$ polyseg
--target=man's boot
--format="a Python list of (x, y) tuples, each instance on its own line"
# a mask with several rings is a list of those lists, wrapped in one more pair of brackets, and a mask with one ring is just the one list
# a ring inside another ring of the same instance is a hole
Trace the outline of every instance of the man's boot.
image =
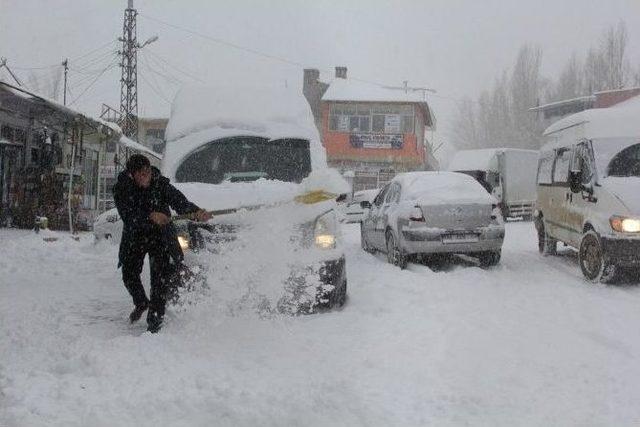
[(131, 312), (129, 317), (130, 323), (133, 323), (139, 320), (144, 312), (148, 308), (149, 304), (148, 300), (135, 306), (133, 311)]
[(153, 333), (157, 333), (161, 329), (163, 320), (163, 316), (156, 311), (152, 311), (150, 310), (147, 316), (147, 320), (148, 326), (147, 331)]

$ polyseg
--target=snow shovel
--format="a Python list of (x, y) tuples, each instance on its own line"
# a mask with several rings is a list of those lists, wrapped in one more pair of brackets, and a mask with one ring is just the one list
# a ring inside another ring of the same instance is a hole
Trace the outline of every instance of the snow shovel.
[[(315, 190), (296, 196), (293, 200), (294, 202), (308, 205), (339, 198), (339, 195), (322, 190)], [(235, 213), (241, 210), (254, 210), (265, 207), (271, 207), (283, 205), (290, 202), (282, 202), (269, 205), (257, 205), (247, 206), (229, 209), (216, 210), (208, 211), (213, 217)], [(191, 213), (187, 214), (172, 216), (171, 221), (188, 220), (196, 220), (196, 213)]]

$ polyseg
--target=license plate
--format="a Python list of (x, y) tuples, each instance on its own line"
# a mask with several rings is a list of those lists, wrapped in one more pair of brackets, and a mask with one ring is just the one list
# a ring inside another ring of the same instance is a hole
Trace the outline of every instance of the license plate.
[(444, 244), (459, 243), (467, 243), (478, 242), (478, 235), (473, 233), (458, 233), (454, 234), (447, 234), (442, 236), (442, 241)]

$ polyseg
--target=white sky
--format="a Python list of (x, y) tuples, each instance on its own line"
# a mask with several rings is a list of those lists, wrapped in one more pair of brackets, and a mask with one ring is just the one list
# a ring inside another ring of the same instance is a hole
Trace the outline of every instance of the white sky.
[[(636, 67), (640, 64), (640, 0), (529, 0), (525, 1), (471, 0), (337, 0), (295, 1), (236, 0), (232, 2), (202, 1), (135, 0), (135, 6), (140, 13), (220, 39), (324, 70), (323, 78), (330, 79), (334, 65), (346, 65), (350, 76), (400, 86), (405, 79), (413, 86), (425, 86), (437, 89), (439, 97), (431, 98), (439, 127), (437, 138), (445, 141), (453, 107), (452, 99), (468, 95), (474, 97), (493, 84), (493, 79), (504, 69), (512, 65), (519, 47), (526, 42), (536, 43), (543, 48), (543, 74), (554, 78), (573, 51), (582, 53), (595, 42), (606, 27), (624, 18), (628, 26), (631, 56)], [(15, 72), (26, 80), (29, 71), (17, 68), (45, 66), (58, 63), (65, 57), (74, 58), (120, 36), (125, 0), (0, 0), (0, 56), (7, 57)], [(246, 80), (251, 83), (278, 82), (301, 86), (302, 68), (252, 55), (168, 27), (141, 16), (138, 20), (138, 37), (141, 41), (154, 34), (159, 35), (159, 41), (146, 48), (201, 80), (218, 84), (231, 80)], [(168, 115), (170, 105), (153, 91), (151, 84), (170, 101), (178, 85), (148, 70), (150, 66), (163, 75), (170, 74), (185, 82), (194, 81), (147, 53), (140, 56), (139, 109), (140, 116)], [(95, 114), (103, 102), (119, 107), (119, 68), (115, 67), (103, 75), (74, 105)], [(110, 64), (108, 55), (93, 64), (85, 64), (88, 59), (99, 58), (106, 49), (70, 65), (70, 100), (74, 100), (94, 78), (73, 71), (74, 67), (94, 72)], [(34, 70), (40, 75), (50, 70)]]

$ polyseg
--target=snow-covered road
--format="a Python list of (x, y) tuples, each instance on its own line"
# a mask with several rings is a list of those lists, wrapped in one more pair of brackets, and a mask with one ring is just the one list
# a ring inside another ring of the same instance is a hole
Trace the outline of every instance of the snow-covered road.
[(125, 322), (131, 305), (114, 264), (118, 248), (108, 243), (94, 245), (89, 234), (77, 242), (67, 238), (49, 244), (31, 232), (0, 229), (0, 426), (148, 426), (271, 425), (476, 425), (497, 426), (530, 425), (599, 425), (628, 426), (640, 424), (640, 287), (627, 285), (605, 286), (584, 283), (572, 252), (553, 258), (542, 258), (537, 253), (533, 226), (529, 223), (509, 223), (502, 264), (486, 271), (462, 260), (433, 271), (415, 263), (403, 272), (385, 263), (383, 255), (370, 255), (360, 251), (358, 226), (344, 226), (350, 298), (343, 309), (318, 315), (261, 319), (246, 312), (231, 316), (213, 305), (171, 312), (166, 327), (157, 335), (146, 334), (144, 322), (131, 326)]

